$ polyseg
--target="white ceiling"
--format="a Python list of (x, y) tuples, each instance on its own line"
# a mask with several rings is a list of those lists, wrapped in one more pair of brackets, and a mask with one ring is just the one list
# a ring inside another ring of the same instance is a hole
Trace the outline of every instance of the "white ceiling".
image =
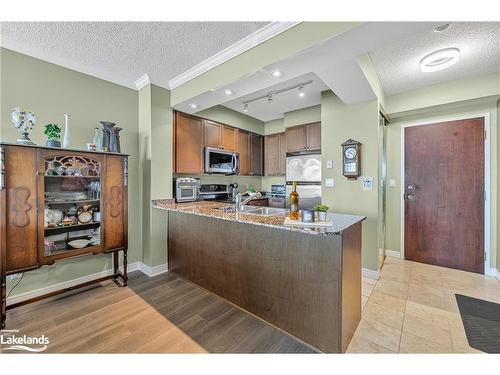
[[(307, 74), (313, 73), (345, 103), (352, 104), (365, 102), (376, 98), (355, 58), (361, 54), (394, 42), (403, 37), (427, 30), (431, 30), (440, 24), (427, 22), (372, 22), (363, 24), (340, 35), (322, 42), (283, 60), (261, 68), (237, 81), (225, 86), (218, 87), (213, 91), (208, 91), (176, 105), (175, 108), (181, 111), (192, 113), (218, 105), (226, 105), (231, 101), (239, 102), (239, 106), (231, 107), (236, 110), (242, 112), (241, 102), (243, 97), (250, 97), (259, 92), (269, 90), (270, 87)], [(276, 113), (291, 111), (307, 107), (296, 101), (290, 101), (287, 105), (283, 105)], [(260, 112), (257, 108), (248, 113), (257, 118), (268, 118), (268, 113)], [(283, 77), (273, 78), (270, 74), (275, 68), (284, 72)], [(224, 93), (224, 89), (230, 89), (235, 93), (229, 98)], [(192, 103), (199, 105), (197, 109), (189, 108)], [(262, 106), (261, 109), (268, 111), (268, 107)]]
[[(449, 81), (469, 78), (475, 76), (496, 72), (500, 70), (500, 22), (461, 22), (459, 23), (451, 23), (449, 28), (441, 32), (436, 32), (431, 28), (418, 33), (409, 35), (394, 42), (372, 50), (369, 54), (374, 64), (386, 95), (390, 95), (426, 86)], [(461, 50), (459, 62), (445, 70), (429, 73), (421, 73), (419, 62), (426, 55), (436, 50), (455, 46)]]
[(0, 36), (1, 46), (47, 61), (129, 87), (135, 88), (135, 81), (147, 73), (152, 82), (166, 88), (170, 80), (208, 58), (266, 25), (268, 22), (1, 22), (0, 27)]
[(224, 106), (243, 113), (243, 102), (249, 100), (257, 98), (263, 95), (267, 95), (269, 92), (289, 87), (311, 80), (314, 81), (304, 87), (304, 97), (299, 97), (297, 88), (288, 91), (273, 95), (273, 102), (269, 103), (266, 97), (248, 104), (248, 112), (244, 113), (265, 122), (276, 119), (283, 118), (285, 112), (317, 105), (321, 104), (321, 92), (329, 89), (314, 73), (309, 73), (280, 83), (228, 102), (224, 103)]

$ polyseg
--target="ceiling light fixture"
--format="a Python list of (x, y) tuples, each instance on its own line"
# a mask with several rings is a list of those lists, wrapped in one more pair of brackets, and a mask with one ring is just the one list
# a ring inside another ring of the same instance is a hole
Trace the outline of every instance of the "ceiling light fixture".
[(243, 111), (246, 112), (245, 109), (248, 110), (248, 104), (259, 100), (267, 98), (268, 103), (272, 103), (274, 99), (274, 95), (281, 94), (281, 93), (296, 89), (299, 89), (299, 97), (305, 96), (304, 87), (309, 84), (313, 83), (313, 80), (307, 80), (309, 81), (302, 82), (291, 86), (285, 87), (281, 89), (270, 91), (267, 93), (251, 99), (242, 102), (243, 106)]
[(460, 50), (456, 48), (447, 48), (432, 52), (421, 59), (420, 63), (421, 71), (424, 72), (433, 72), (445, 69), (452, 66), (459, 60)]
[(190, 106), (190, 108), (194, 109), (198, 108), (198, 105), (193, 103), (192, 103), (188, 106)]
[(225, 92), (226, 95), (232, 95), (233, 94), (232, 90), (228, 89), (226, 89)]
[(284, 74), (279, 70), (273, 70), (271, 73), (272, 76), (277, 78), (282, 76)]

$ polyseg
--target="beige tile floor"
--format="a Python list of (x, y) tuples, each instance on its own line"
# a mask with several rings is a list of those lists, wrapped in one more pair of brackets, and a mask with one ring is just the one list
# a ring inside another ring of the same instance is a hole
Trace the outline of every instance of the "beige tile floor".
[(454, 294), (457, 293), (494, 302), (500, 303), (500, 283), (496, 278), (467, 272), (387, 257), (381, 271), (381, 278), (377, 281), (363, 277), (362, 292), (362, 318), (347, 351), (349, 353), (482, 353), (468, 345), (465, 333)]

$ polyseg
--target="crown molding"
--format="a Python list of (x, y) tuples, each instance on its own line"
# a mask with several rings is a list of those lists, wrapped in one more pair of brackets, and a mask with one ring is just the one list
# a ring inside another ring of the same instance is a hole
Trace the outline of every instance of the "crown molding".
[(239, 55), (297, 25), (302, 22), (272, 22), (230, 46), (207, 59), (190, 69), (169, 81), (168, 89), (171, 90), (183, 84)]
[(151, 83), (151, 81), (148, 74), (147, 73), (145, 74), (135, 81), (135, 87), (138, 91), (139, 90)]

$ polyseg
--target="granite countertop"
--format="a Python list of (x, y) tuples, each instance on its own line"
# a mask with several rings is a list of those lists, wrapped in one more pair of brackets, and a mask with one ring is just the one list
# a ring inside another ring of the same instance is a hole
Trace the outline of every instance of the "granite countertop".
[(182, 203), (177, 203), (172, 199), (161, 199), (152, 201), (153, 208), (179, 212), (183, 212), (203, 216), (216, 218), (225, 220), (266, 226), (279, 229), (302, 232), (309, 234), (321, 234), (325, 235), (332, 234), (339, 234), (344, 230), (357, 223), (367, 218), (363, 216), (332, 213), (328, 212), (328, 218), (333, 220), (333, 225), (329, 227), (299, 227), (285, 226), (284, 221), (286, 217), (285, 213), (276, 215), (266, 216), (257, 215), (239, 212), (229, 212), (219, 209), (225, 207), (233, 207), (235, 206), (227, 203), (202, 201)]

